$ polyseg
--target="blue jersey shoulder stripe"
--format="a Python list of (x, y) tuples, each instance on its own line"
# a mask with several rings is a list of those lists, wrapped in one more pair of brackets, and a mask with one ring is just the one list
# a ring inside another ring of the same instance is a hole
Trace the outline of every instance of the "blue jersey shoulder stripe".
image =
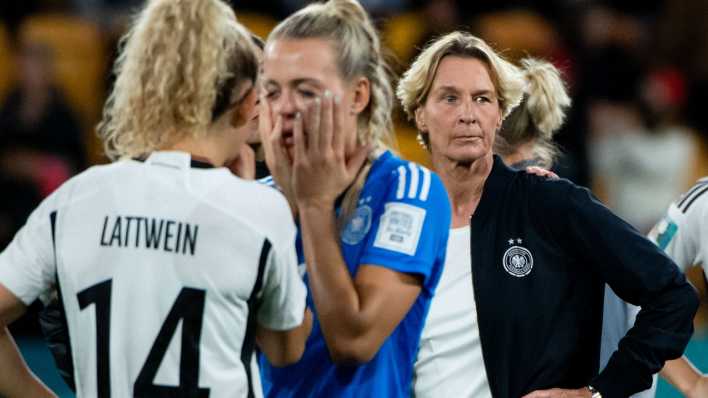
[(430, 191), (432, 175), (429, 169), (412, 162), (408, 162), (407, 167), (404, 165), (399, 165), (397, 168), (398, 179), (396, 193), (396, 199), (401, 200), (405, 198), (412, 199), (418, 199), (421, 201), (427, 201)]

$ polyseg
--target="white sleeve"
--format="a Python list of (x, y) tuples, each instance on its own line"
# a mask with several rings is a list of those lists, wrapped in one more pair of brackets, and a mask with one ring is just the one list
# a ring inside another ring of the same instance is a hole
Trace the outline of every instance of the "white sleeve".
[(56, 212), (49, 212), (51, 196), (37, 208), (30, 216), (26, 224), (18, 231), (13, 240), (0, 255), (0, 282), (27, 306), (41, 296), (46, 299), (54, 284), (56, 272), (54, 249), (53, 225), (56, 221)]
[(287, 243), (279, 245), (275, 241), (268, 258), (264, 276), (262, 292), (258, 314), (258, 321), (260, 325), (272, 330), (287, 330), (295, 328), (302, 323), (306, 304), (307, 291), (298, 271), (298, 265), (295, 247), (294, 225), (292, 237)]
[(708, 195), (703, 195), (695, 201), (682, 199), (670, 206), (665, 217), (656, 224), (649, 234), (649, 238), (661, 248), (679, 267), (683, 271), (700, 262), (699, 256), (702, 226), (705, 222), (702, 213), (707, 204)]

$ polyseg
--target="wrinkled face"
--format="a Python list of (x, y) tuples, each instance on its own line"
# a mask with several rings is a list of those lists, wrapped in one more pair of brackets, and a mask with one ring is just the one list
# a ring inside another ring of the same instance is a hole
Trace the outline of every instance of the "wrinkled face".
[(416, 110), (415, 117), (418, 130), (429, 133), (430, 147), (433, 158), (444, 158), (457, 162), (472, 162), (491, 153), (495, 135), (502, 123), (502, 113), (494, 85), (491, 79), (486, 66), (482, 61), (471, 57), (446, 56), (440, 62), (429, 93), (425, 103)]
[[(340, 76), (331, 42), (320, 38), (297, 39), (282, 38), (267, 43), (264, 54), (262, 82), (262, 98), (269, 103), (273, 123), (279, 115), (283, 120), (283, 142), (292, 157), (293, 135), (293, 126), (297, 112), (303, 112), (303, 117), (308, 106), (311, 106), (316, 98), (322, 98), (326, 90), (330, 91), (335, 98), (339, 96), (340, 102), (338, 111), (342, 119), (342, 131), (333, 133), (347, 134), (346, 140), (348, 148), (352, 148), (356, 140), (356, 127), (358, 111), (356, 87), (344, 81)], [(307, 117), (302, 118), (307, 124)]]

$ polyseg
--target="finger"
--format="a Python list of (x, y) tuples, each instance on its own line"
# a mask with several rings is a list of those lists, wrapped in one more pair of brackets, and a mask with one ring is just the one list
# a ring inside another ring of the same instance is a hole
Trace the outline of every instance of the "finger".
[(334, 123), (333, 118), (333, 96), (331, 91), (327, 90), (324, 95), (324, 96), (321, 108), (320, 129), (321, 134), (319, 138), (320, 142), (320, 148), (323, 150), (332, 150), (332, 139)]
[(261, 100), (259, 106), (259, 117), (258, 130), (261, 137), (261, 142), (266, 142), (272, 132), (272, 119), (269, 102), (266, 100)]
[(350, 158), (347, 161), (347, 171), (349, 176), (353, 176), (357, 174), (360, 170), (367, 158), (367, 157), (371, 150), (370, 144), (366, 144), (357, 148)]
[(303, 118), (302, 113), (298, 112), (296, 115), (294, 123), (294, 150), (295, 156), (294, 161), (296, 163), (304, 161), (307, 157), (307, 151), (303, 129)]
[(283, 117), (280, 115), (278, 115), (273, 130), (272, 141), (273, 139), (273, 150), (277, 155), (277, 159), (279, 159), (280, 166), (289, 166), (292, 162), (292, 160), (284, 142), (282, 133)]
[(341, 100), (339, 96), (335, 96), (334, 99), (332, 112), (333, 114), (332, 122), (333, 120), (332, 132), (332, 146), (336, 154), (337, 154), (343, 157), (344, 153), (345, 143), (345, 138), (342, 131), (343, 122), (342, 121), (342, 117)]
[(523, 398), (544, 398), (548, 396), (548, 390), (536, 390), (522, 397)]
[(304, 136), (306, 140), (307, 147), (310, 151), (319, 150), (320, 133), (321, 115), (322, 99), (317, 96), (307, 107), (303, 128), (305, 133)]

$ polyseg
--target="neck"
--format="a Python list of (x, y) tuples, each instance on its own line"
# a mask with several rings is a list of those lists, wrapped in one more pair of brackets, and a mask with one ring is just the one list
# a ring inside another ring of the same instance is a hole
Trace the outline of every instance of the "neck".
[(529, 142), (519, 145), (512, 153), (508, 154), (503, 157), (505, 164), (509, 165), (513, 165), (526, 160), (533, 159), (535, 156), (534, 150), (535, 146), (535, 141), (529, 141)]
[(443, 181), (448, 193), (452, 208), (452, 227), (456, 228), (468, 225), (470, 220), (476, 209), (481, 198), (485, 182), (491, 172), (493, 161), (492, 153), (488, 153), (482, 157), (470, 162), (462, 162), (433, 154), (432, 158), (433, 168)]
[(162, 148), (164, 150), (175, 150), (189, 153), (194, 159), (208, 162), (217, 167), (221, 167), (226, 165), (234, 159), (233, 152), (233, 143), (227, 142), (225, 135), (219, 134), (212, 134), (208, 133), (203, 137), (195, 138), (191, 136), (186, 136)]

